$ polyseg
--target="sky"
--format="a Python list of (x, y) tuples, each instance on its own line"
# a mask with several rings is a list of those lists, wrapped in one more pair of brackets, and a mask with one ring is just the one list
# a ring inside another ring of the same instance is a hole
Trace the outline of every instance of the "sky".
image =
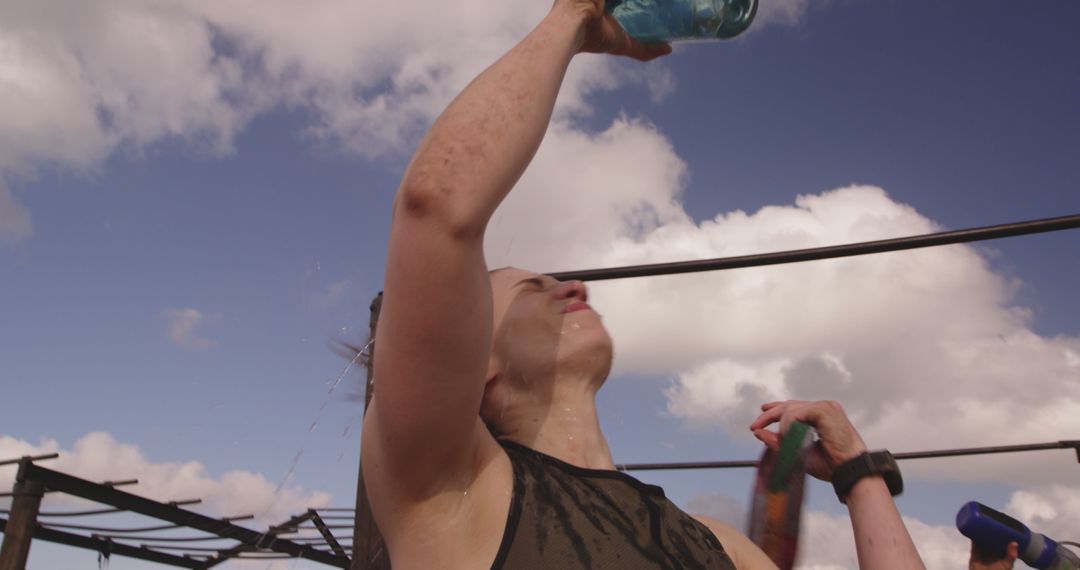
[[(94, 480), (140, 478), (130, 491), (161, 500), (204, 498), (196, 510), (216, 516), (254, 513), (263, 528), (313, 506), (352, 507), (358, 471), (361, 372), (329, 349), (333, 341), (364, 342), (370, 301), (381, 288), (392, 197), (416, 142), (452, 96), (542, 18), (549, 3), (455, 0), (433, 3), (131, 0), (7, 0), (0, 10), (0, 459), (59, 450), (50, 467)], [(532, 166), (493, 219), (485, 243), (489, 264), (553, 271), (728, 256), (854, 242), (1080, 213), (1080, 68), (1079, 5), (1062, 0), (1025, 4), (965, 0), (949, 2), (763, 0), (756, 23), (738, 40), (677, 45), (674, 55), (648, 64), (597, 56), (579, 56), (570, 68), (551, 127)], [(778, 267), (592, 283), (591, 300), (614, 336), (617, 363), (598, 404), (616, 463), (756, 458), (761, 450), (746, 428), (760, 403), (777, 398), (836, 399), (843, 404), (871, 447), (903, 451), (1080, 439), (1080, 269), (1074, 261), (1080, 236), (1076, 231)], [(929, 568), (954, 568), (966, 562), (967, 545), (952, 524), (955, 512), (970, 499), (1004, 510), (1057, 540), (1080, 540), (1080, 471), (1072, 452), (1064, 451), (903, 462), (906, 491), (897, 501)], [(638, 472), (684, 507), (744, 526), (751, 471)], [(847, 515), (827, 484), (809, 486), (800, 567), (855, 568)], [(97, 562), (90, 551), (36, 541), (30, 568), (87, 567)], [(112, 568), (150, 568), (150, 564), (114, 557)], [(15, 469), (0, 467), (0, 487), (9, 487)], [(50, 495), (45, 508), (71, 506)]]

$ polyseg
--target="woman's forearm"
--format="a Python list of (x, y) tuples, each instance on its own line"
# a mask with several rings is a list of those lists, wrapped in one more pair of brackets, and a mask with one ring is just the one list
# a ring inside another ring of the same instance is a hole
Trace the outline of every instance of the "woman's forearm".
[(584, 35), (584, 18), (571, 10), (555, 9), (520, 43), (480, 75), (454, 100), (437, 120), (421, 144), (406, 173), (398, 196), (397, 215), (419, 215), (444, 224), (454, 232), (481, 235), (491, 215), (522, 174), (538, 148), (550, 121), (556, 98), (570, 61), (580, 48)]

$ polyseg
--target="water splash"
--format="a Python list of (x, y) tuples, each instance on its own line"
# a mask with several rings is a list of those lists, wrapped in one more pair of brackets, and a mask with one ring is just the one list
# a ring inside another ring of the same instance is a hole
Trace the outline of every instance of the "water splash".
[(264, 516), (276, 503), (277, 496), (286, 484), (292, 479), (296, 469), (304, 452), (304, 449), (300, 449), (295, 455), (289, 468), (275, 489), (274, 493), (275, 497), (275, 502), (270, 505), (263, 513)]
[(370, 357), (370, 349), (374, 342), (374, 338), (372, 338), (361, 350), (357, 351), (356, 355), (347, 363), (341, 372), (333, 383), (328, 391), (328, 395), (333, 393), (354, 365), (362, 359), (366, 359)]
[[(260, 516), (264, 518), (277, 503), (281, 491), (292, 478), (297, 468), (309, 442), (311, 434), (315, 432), (332, 395), (352, 368), (363, 359), (370, 357), (370, 350), (375, 339), (372, 339), (348, 362), (337, 377), (331, 382), (327, 382), (329, 387), (319, 408), (313, 420), (310, 424), (300, 449), (295, 455), (289, 468), (278, 484), (273, 494), (273, 500), (267, 507)], [(351, 425), (342, 433), (343, 438), (351, 430)]]

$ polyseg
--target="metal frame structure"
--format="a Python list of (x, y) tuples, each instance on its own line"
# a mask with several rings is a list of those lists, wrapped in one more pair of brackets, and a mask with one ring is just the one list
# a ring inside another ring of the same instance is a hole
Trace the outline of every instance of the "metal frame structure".
[[(136, 484), (136, 480), (96, 483), (37, 465), (35, 461), (55, 458), (57, 454), (3, 461), (0, 465), (19, 464), (13, 492), (3, 494), (14, 498), (7, 519), (0, 518), (0, 529), (5, 535), (0, 550), (0, 570), (24, 570), (33, 538), (94, 550), (106, 557), (115, 554), (168, 565), (199, 570), (210, 568), (232, 559), (302, 558), (339, 568), (348, 568), (351, 561), (347, 551), (333, 534), (331, 528), (350, 528), (354, 525), (327, 525), (323, 517), (314, 508), (262, 533), (237, 525), (232, 521), (253, 518), (250, 514), (240, 517), (212, 518), (180, 507), (200, 502), (196, 500), (162, 503), (116, 489), (120, 485)], [(137, 514), (167, 523), (163, 525), (122, 528), (111, 526), (93, 526), (40, 521), (60, 517), (86, 517), (121, 513)], [(57, 492), (105, 505), (109, 508), (78, 511), (42, 512), (40, 506), (44, 493)], [(166, 531), (189, 528), (204, 535), (178, 537)], [(318, 535), (304, 536), (307, 521)], [(214, 544), (224, 539), (234, 542), (225, 547)], [(324, 518), (347, 518), (336, 515), (329, 515)], [(83, 531), (91, 534), (82, 534), (71, 531)]]
[[(199, 501), (159, 503), (114, 488), (134, 481), (95, 483), (35, 465), (34, 461), (54, 458), (55, 454), (0, 462), (0, 466), (18, 462), (19, 468), (13, 492), (0, 494), (14, 497), (8, 519), (0, 518), (0, 532), (5, 533), (0, 555), (0, 570), (23, 570), (33, 538), (95, 550), (105, 556), (115, 554), (186, 568), (207, 569), (232, 559), (303, 558), (341, 568), (381, 570), (389, 568), (389, 560), (368, 504), (362, 474), (358, 476), (356, 509), (321, 509), (325, 516), (313, 508), (261, 533), (232, 523), (251, 516), (215, 519), (179, 507)], [(1068, 216), (893, 239), (773, 253), (704, 260), (552, 273), (556, 279), (590, 281), (754, 267), (888, 252), (1080, 228), (1080, 214)], [(1054, 449), (1074, 449), (1080, 462), (1080, 440), (1066, 440), (1052, 443), (898, 453), (896, 459), (910, 459), (976, 455)], [(38, 522), (42, 518), (89, 516), (126, 512), (166, 521), (168, 525), (133, 529), (108, 528)], [(106, 509), (57, 513), (39, 512), (41, 500), (46, 492), (61, 492), (110, 506)], [(757, 461), (697, 462), (626, 464), (616, 466), (621, 470), (695, 469), (756, 467)], [(199, 537), (170, 537), (139, 534), (187, 527), (207, 534)], [(381, 302), (381, 292), (371, 304), (370, 339), (374, 338)], [(342, 546), (332, 529), (352, 529), (353, 547)], [(236, 544), (227, 548), (208, 546), (177, 546), (162, 543), (204, 544), (218, 540), (233, 540)], [(373, 354), (367, 353), (369, 369), (365, 392), (365, 411), (374, 391), (370, 363)], [(328, 520), (349, 520), (352, 524), (327, 524)], [(63, 529), (92, 531), (88, 536)], [(152, 542), (131, 543), (139, 539)]]

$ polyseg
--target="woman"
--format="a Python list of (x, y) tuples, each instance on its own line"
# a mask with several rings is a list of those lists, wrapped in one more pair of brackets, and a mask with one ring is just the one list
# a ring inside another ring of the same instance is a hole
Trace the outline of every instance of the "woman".
[[(394, 208), (383, 304), (376, 338), (375, 395), (364, 421), (362, 470), (371, 506), (396, 570), (442, 568), (757, 568), (772, 568), (771, 562), (741, 534), (711, 521), (699, 522), (676, 508), (659, 490), (617, 472), (597, 418), (595, 398), (612, 365), (612, 345), (580, 282), (564, 282), (512, 267), (488, 273), (481, 248), (488, 219), (530, 162), (548, 125), (555, 99), (571, 58), (581, 52), (608, 53), (646, 60), (670, 53), (668, 45), (642, 45), (630, 39), (603, 9), (603, 0), (557, 0), (546, 18), (521, 42), (478, 77), (444, 111), (420, 145), (402, 181)], [(825, 444), (820, 451), (824, 470), (857, 455), (866, 449), (840, 410), (824, 403), (769, 405), (754, 426), (758, 437), (775, 448), (779, 436), (763, 429), (770, 423), (803, 419), (815, 424)], [(854, 517), (862, 508), (878, 528), (869, 538), (895, 545), (883, 558), (893, 567), (915, 567), (918, 559), (883, 483), (869, 478), (853, 487), (849, 502)], [(877, 511), (885, 502), (892, 510), (883, 517)]]

